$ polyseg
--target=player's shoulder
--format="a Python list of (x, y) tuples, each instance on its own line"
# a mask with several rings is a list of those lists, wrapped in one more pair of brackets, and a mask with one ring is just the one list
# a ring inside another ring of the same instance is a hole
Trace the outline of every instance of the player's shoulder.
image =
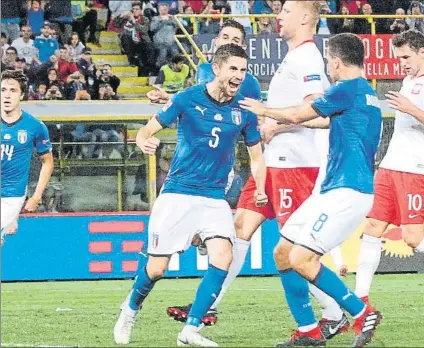
[(24, 111), (22, 111), (22, 118), (26, 125), (30, 126), (31, 127), (36, 127), (43, 126), (44, 124), (43, 122), (36, 117), (29, 113)]
[(183, 106), (188, 105), (191, 101), (195, 100), (198, 100), (203, 97), (204, 93), (205, 85), (194, 85), (176, 93), (172, 98), (172, 102), (174, 102)]
[(259, 86), (260, 84), (258, 80), (254, 75), (249, 72), (247, 72), (246, 75), (245, 79), (248, 84), (249, 82), (249, 85), (257, 85)]
[(323, 60), (322, 55), (316, 44), (313, 42), (308, 42), (301, 45), (295, 49), (292, 53), (292, 54), (295, 58), (297, 60), (312, 62), (312, 59), (319, 60), (317, 61)]

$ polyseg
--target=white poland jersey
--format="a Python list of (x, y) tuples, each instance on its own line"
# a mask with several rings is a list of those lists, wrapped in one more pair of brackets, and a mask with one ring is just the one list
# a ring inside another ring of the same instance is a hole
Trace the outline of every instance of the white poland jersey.
[[(271, 81), (269, 89), (267, 105), (273, 108), (284, 108), (303, 104), (305, 97), (314, 94), (323, 94), (330, 84), (325, 73), (325, 65), (321, 53), (312, 40), (305, 42), (294, 49), (289, 51)], [(319, 153), (316, 146), (315, 139), (315, 130), (300, 127), (291, 131), (277, 135), (266, 145), (264, 154), (267, 167), (280, 168), (318, 168), (321, 164)], [(275, 122), (267, 118), (265, 122)]]
[[(420, 174), (424, 175), (424, 125), (411, 115), (396, 110), (394, 131), (393, 136), (390, 142), (388, 150), (380, 166), (382, 168), (409, 173)], [(415, 105), (422, 110), (424, 110), (424, 75), (414, 78), (407, 76), (404, 80), (400, 93), (411, 101)]]

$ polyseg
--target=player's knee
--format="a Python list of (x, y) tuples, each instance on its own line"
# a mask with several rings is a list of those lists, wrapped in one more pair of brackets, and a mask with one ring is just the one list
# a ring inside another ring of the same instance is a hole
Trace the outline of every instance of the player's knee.
[(155, 267), (157, 268), (149, 269), (148, 271), (148, 275), (151, 280), (156, 281), (162, 278), (164, 275), (166, 271), (166, 269)]
[(423, 238), (424, 232), (424, 226), (422, 225), (410, 225), (408, 226), (402, 226), (402, 237), (405, 242), (409, 247), (414, 248), (418, 247)]
[(278, 267), (281, 269), (281, 267), (290, 267), (289, 256), (289, 250), (286, 246), (279, 243), (274, 249), (273, 253), (274, 255), (274, 259)]
[(371, 218), (367, 218), (364, 230), (364, 234), (378, 238), (382, 236), (385, 231), (388, 224), (385, 222), (377, 220)]
[(227, 270), (228, 270), (231, 264), (233, 257), (232, 259), (232, 254), (231, 250), (225, 250), (227, 251), (221, 250), (223, 251), (216, 252), (212, 257), (209, 253), (210, 260), (210, 264), (220, 269)]
[(237, 217), (237, 215), (234, 222), (236, 233), (237, 238), (249, 241), (251, 238), (252, 232), (248, 228), (248, 224), (246, 224), (244, 220), (240, 217)]

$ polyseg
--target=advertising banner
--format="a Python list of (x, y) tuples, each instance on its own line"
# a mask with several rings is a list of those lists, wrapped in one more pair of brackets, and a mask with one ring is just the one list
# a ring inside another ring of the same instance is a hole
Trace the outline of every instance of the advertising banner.
[[(269, 82), (287, 53), (288, 49), (286, 42), (275, 34), (269, 34), (267, 35), (248, 35), (246, 43), (248, 56), (249, 56), (248, 71), (255, 76), (262, 82)], [(363, 40), (365, 48), (365, 58), (364, 71), (367, 79), (402, 79), (405, 75), (400, 66), (399, 60), (395, 57), (392, 45), (393, 35), (359, 35)], [(213, 55), (214, 49), (214, 43), (215, 35), (196, 35), (195, 40), (204, 55), (210, 59)], [(320, 36), (315, 36), (315, 41), (324, 58), (326, 63), (329, 36)]]
[[(144, 265), (147, 259), (147, 232), (149, 216), (138, 214), (96, 214), (64, 214), (55, 216), (21, 217), (19, 221), (19, 229), (16, 235), (6, 237), (6, 241), (2, 248), (1, 272), (3, 281), (56, 280), (89, 279), (120, 279), (133, 277), (140, 259), (140, 265)], [(277, 274), (273, 259), (273, 249), (279, 239), (277, 224), (274, 220), (265, 222), (253, 237), (250, 250), (241, 273), (243, 275), (273, 275)], [(389, 228), (384, 239), (380, 272), (424, 272), (424, 256), (413, 252), (401, 239), (400, 228)], [(208, 265), (207, 256), (201, 256), (194, 247), (182, 254), (173, 256), (166, 277), (185, 277), (202, 276)], [(361, 225), (351, 238), (341, 246), (345, 264), (351, 272), (355, 272), (362, 227)], [(332, 261), (325, 255), (324, 262), (332, 267)]]

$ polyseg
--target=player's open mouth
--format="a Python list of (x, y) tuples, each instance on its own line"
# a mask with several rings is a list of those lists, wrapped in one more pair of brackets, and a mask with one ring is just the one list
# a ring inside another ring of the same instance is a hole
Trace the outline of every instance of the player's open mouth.
[(240, 83), (232, 82), (230, 80), (229, 85), (232, 90), (236, 90), (240, 87)]

